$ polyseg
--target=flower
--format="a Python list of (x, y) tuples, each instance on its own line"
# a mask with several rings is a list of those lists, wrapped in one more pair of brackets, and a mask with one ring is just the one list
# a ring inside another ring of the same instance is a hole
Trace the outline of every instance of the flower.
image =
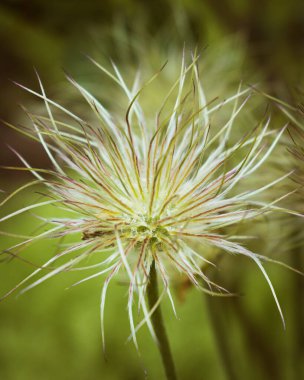
[[(129, 285), (128, 308), (132, 337), (136, 344), (136, 331), (146, 322), (153, 335), (150, 319), (153, 309), (149, 311), (146, 305), (145, 296), (151, 265), (153, 261), (163, 282), (163, 294), (168, 294), (174, 309), (174, 303), (170, 291), (170, 281), (175, 272), (183, 273), (198, 287), (208, 293), (227, 292), (204, 275), (204, 266), (211, 263), (204, 254), (210, 246), (230, 253), (243, 255), (253, 260), (266, 278), (282, 318), (282, 312), (273, 287), (261, 263), (264, 257), (252, 252), (237, 242), (242, 236), (227, 236), (222, 229), (257, 217), (276, 208), (277, 199), (269, 203), (259, 199), (258, 195), (285, 178), (287, 174), (261, 187), (247, 190), (239, 190), (271, 154), (284, 130), (280, 132), (269, 130), (270, 119), (264, 119), (237, 141), (232, 141), (231, 134), (251, 98), (251, 89), (240, 86), (237, 92), (223, 101), (214, 100), (207, 102), (199, 76), (196, 57), (187, 65), (183, 56), (180, 75), (161, 102), (158, 112), (143, 111), (140, 100), (154, 83), (159, 80), (164, 67), (141, 86), (138, 75), (130, 89), (113, 63), (113, 73), (93, 61), (100, 70), (111, 78), (124, 91), (129, 103), (123, 115), (109, 112), (91, 93), (70, 77), (67, 77), (91, 107), (95, 120), (90, 116), (88, 121), (48, 98), (38, 76), (41, 93), (22, 87), (44, 101), (47, 113), (43, 116), (27, 112), (34, 129), (20, 130), (41, 143), (53, 166), (52, 170), (33, 168), (16, 152), (28, 171), (36, 177), (35, 181), (21, 187), (18, 191), (38, 183), (46, 187), (48, 199), (25, 207), (1, 218), (2, 222), (26, 211), (50, 204), (58, 211), (58, 217), (43, 218), (50, 226), (49, 230), (26, 239), (10, 248), (9, 253), (42, 239), (49, 238), (75, 237), (57, 254), (17, 285), (11, 292), (23, 286), (22, 293), (63, 271), (76, 270), (94, 270), (94, 273), (80, 280), (78, 284), (93, 278), (107, 276), (103, 284), (101, 299), (101, 318), (103, 322), (106, 293), (111, 279), (120, 273), (127, 275)], [(133, 316), (135, 294), (144, 317), (136, 327)], [(97, 263), (80, 267), (79, 263), (90, 257), (97, 257)], [(25, 285), (34, 276), (49, 268), (48, 272), (32, 283)], [(61, 218), (62, 210), (67, 214)], [(111, 105), (116, 99), (109, 99)], [(209, 287), (203, 287), (202, 281)], [(55, 113), (60, 112), (60, 118)]]

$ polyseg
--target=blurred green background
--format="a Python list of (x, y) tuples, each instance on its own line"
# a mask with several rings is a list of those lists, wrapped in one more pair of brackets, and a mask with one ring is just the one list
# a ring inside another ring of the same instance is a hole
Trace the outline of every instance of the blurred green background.
[[(1, 49), (0, 72), (0, 118), (16, 123), (26, 121), (17, 104), (31, 104), (33, 98), (12, 84), (11, 79), (36, 89), (37, 83), (33, 67), (37, 68), (48, 93), (64, 99), (64, 94), (58, 93), (64, 81), (63, 68), (89, 83), (95, 80), (82, 53), (111, 57), (121, 66), (144, 60), (160, 66), (172, 50), (181, 49), (183, 45), (205, 47), (217, 58), (206, 66), (212, 70), (227, 58), (213, 52), (228, 41), (238, 41), (225, 46), (232, 69), (226, 74), (238, 81), (237, 72), (242, 77), (261, 80), (268, 91), (289, 101), (296, 101), (298, 92), (303, 92), (304, 34), (304, 2), (300, 0), (255, 1), (225, 0), (138, 1), (132, 0), (76, 1), (2, 0), (0, 6), (0, 45)], [(115, 282), (110, 289), (106, 311), (107, 361), (102, 354), (99, 314), (99, 302), (102, 283), (98, 279), (65, 291), (78, 277), (74, 274), (57, 277), (17, 299), (14, 295), (0, 304), (0, 379), (13, 380), (60, 379), (64, 380), (127, 379), (163, 379), (164, 375), (157, 349), (145, 327), (139, 334), (140, 356), (131, 343), (124, 343), (130, 332), (125, 308), (127, 288)], [(244, 294), (234, 299), (207, 299), (195, 289), (189, 288), (182, 297), (178, 288), (175, 294), (179, 319), (175, 318), (168, 304), (163, 303), (163, 310), (180, 379), (227, 379), (210, 319), (210, 312), (219, 318), (222, 331), (222, 342), (228, 346), (233, 367), (230, 379), (301, 379), (303, 375), (304, 349), (303, 324), (303, 279), (281, 267), (267, 266), (285, 313), (287, 329), (283, 330), (278, 314), (265, 281), (254, 265), (241, 258), (228, 257), (222, 259), (219, 272), (215, 274), (221, 283)], [(301, 248), (288, 249), (282, 244), (278, 246), (280, 236), (286, 234), (286, 223), (296, 233), (302, 228), (293, 220), (274, 220), (266, 237), (264, 227), (258, 225), (256, 229), (260, 239), (249, 247), (264, 254), (270, 254), (301, 269)], [(6, 144), (11, 145), (27, 157), (33, 166), (49, 166), (48, 162), (40, 147), (5, 127), (1, 124), (0, 163), (13, 166), (18, 162)], [(0, 262), (1, 293), (5, 293), (33, 269), (25, 263), (17, 260)], [(26, 175), (2, 170), (0, 188), (8, 192), (28, 179)], [(25, 256), (39, 264), (56, 249), (48, 240), (38, 244)], [(30, 233), (35, 229), (30, 215), (25, 215), (5, 225), (3, 229), (20, 233)], [(1, 215), (25, 205), (36, 195), (26, 191), (1, 211)], [(1, 236), (1, 248), (5, 249), (13, 240)], [(139, 45), (134, 51), (127, 47), (132, 43)], [(52, 211), (46, 208), (43, 215)], [(135, 55), (141, 51), (143, 56)]]

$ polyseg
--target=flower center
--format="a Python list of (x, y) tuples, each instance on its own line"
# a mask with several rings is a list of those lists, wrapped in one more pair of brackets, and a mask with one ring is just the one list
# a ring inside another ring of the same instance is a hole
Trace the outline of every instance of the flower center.
[[(149, 246), (162, 250), (162, 246), (170, 239), (170, 234), (168, 228), (162, 226), (157, 223), (160, 218), (155, 218), (138, 215), (137, 217), (127, 220), (119, 229), (120, 239), (135, 240), (137, 244), (142, 244), (145, 240)], [(108, 241), (111, 247), (116, 239), (115, 234), (115, 228), (111, 229), (104, 229), (100, 226), (96, 226), (87, 229), (83, 233), (82, 240), (93, 239), (102, 239), (106, 242)]]
[(133, 219), (130, 224), (124, 232), (126, 237), (130, 239), (136, 239), (138, 243), (148, 240), (149, 245), (158, 246), (159, 249), (164, 240), (164, 239), (168, 239), (169, 235), (167, 228), (157, 224), (158, 218), (149, 218), (141, 215), (138, 219)]

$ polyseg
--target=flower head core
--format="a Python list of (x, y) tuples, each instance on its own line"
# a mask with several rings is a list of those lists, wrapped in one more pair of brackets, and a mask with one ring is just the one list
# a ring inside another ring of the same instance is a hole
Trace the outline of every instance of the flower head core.
[[(56, 209), (66, 212), (65, 217), (52, 216), (44, 220), (50, 225), (50, 229), (10, 248), (11, 252), (27, 246), (40, 239), (74, 237), (62, 250), (20, 283), (15, 289), (48, 267), (47, 273), (23, 289), (28, 290), (60, 272), (72, 270), (95, 270), (78, 283), (107, 274), (101, 295), (101, 316), (103, 321), (105, 298), (110, 280), (119, 272), (127, 276), (129, 284), (129, 297), (128, 306), (132, 335), (136, 343), (136, 330), (146, 323), (153, 333), (145, 298), (150, 269), (153, 261), (163, 283), (165, 292), (173, 303), (169, 285), (176, 271), (184, 274), (198, 287), (208, 293), (226, 292), (207, 278), (203, 268), (211, 263), (205, 254), (209, 247), (246, 256), (255, 261), (265, 276), (281, 312), (273, 287), (261, 263), (262, 256), (253, 253), (238, 243), (239, 236), (226, 236), (225, 229), (270, 211), (275, 206), (259, 200), (256, 196), (286, 177), (285, 176), (256, 189), (240, 190), (240, 185), (256, 172), (272, 152), (283, 131), (277, 132), (269, 130), (269, 119), (262, 120), (256, 127), (246, 131), (246, 135), (231, 141), (231, 132), (238, 124), (238, 119), (246, 107), (251, 95), (251, 89), (242, 88), (222, 101), (215, 100), (207, 102), (199, 76), (196, 56), (188, 66), (182, 58), (180, 75), (164, 97), (156, 114), (141, 107), (140, 99), (148, 94), (149, 84), (158, 80), (163, 69), (142, 85), (137, 75), (130, 89), (115, 64), (113, 74), (93, 60), (95, 65), (121, 88), (127, 97), (128, 105), (124, 115), (112, 114), (87, 90), (72, 79), (68, 78), (90, 106), (95, 119), (87, 121), (47, 97), (39, 79), (41, 93), (26, 89), (45, 102), (47, 116), (27, 112), (34, 128), (22, 131), (41, 143), (53, 166), (53, 170), (38, 170), (32, 167), (17, 153), (25, 166), (37, 179), (28, 185), (44, 184), (51, 199), (31, 205), (4, 217), (1, 222), (28, 210), (52, 203)], [(144, 315), (143, 321), (135, 327), (133, 319), (134, 294)], [(57, 260), (63, 258), (67, 261), (54, 268)], [(86, 266), (78, 266), (85, 259)], [(220, 112), (222, 116), (212, 122)], [(93, 265), (86, 262), (95, 259)]]

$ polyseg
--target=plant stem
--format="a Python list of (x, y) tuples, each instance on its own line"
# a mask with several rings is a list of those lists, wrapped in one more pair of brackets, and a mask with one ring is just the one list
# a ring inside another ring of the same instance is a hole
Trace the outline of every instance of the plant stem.
[[(164, 367), (167, 379), (170, 380), (177, 380), (176, 372), (171, 351), (162, 316), (160, 306), (158, 306), (152, 314), (151, 317), (152, 324), (158, 341), (158, 345)], [(159, 296), (157, 280), (157, 274), (155, 265), (155, 261), (153, 261), (150, 271), (149, 282), (147, 288), (147, 295), (150, 309), (152, 309), (159, 300)]]
[(234, 366), (232, 365), (231, 354), (231, 349), (229, 346), (227, 339), (225, 328), (223, 325), (221, 317), (221, 313), (223, 313), (224, 308), (220, 309), (218, 306), (218, 300), (213, 297), (207, 294), (205, 297), (210, 319), (217, 348), (223, 368), (227, 380), (235, 380), (239, 377), (236, 374)]
[(235, 297), (233, 300), (232, 311), (234, 315), (238, 320), (242, 329), (242, 333), (244, 340), (244, 342), (247, 348), (247, 352), (252, 355), (252, 358), (258, 359), (258, 362), (263, 370), (265, 374), (265, 378), (270, 379), (274, 379), (278, 380), (282, 379), (282, 371), (280, 371), (280, 367), (276, 353), (272, 344), (269, 344), (269, 340), (265, 336), (262, 331), (251, 316), (246, 310), (242, 304), (240, 298)]
[[(303, 364), (304, 344), (304, 306), (302, 301), (304, 296), (304, 284), (303, 277), (293, 274), (293, 305), (294, 327), (294, 333), (295, 335), (293, 340), (294, 344), (293, 362), (294, 374), (294, 379), (303, 378), (304, 374)], [(291, 259), (293, 267), (303, 271), (303, 247), (299, 246), (294, 248), (291, 252)], [(297, 230), (296, 236), (299, 235), (301, 236)]]

